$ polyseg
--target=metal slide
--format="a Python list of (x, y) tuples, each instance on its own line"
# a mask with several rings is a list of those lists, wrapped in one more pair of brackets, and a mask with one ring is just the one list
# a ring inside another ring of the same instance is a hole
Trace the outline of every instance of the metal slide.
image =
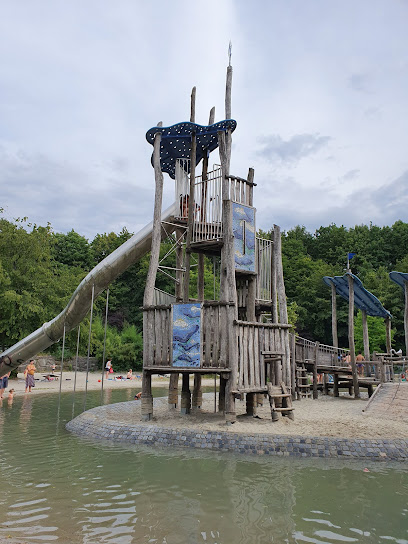
[[(56, 342), (63, 336), (64, 326), (67, 333), (76, 327), (87, 314), (91, 306), (92, 289), (94, 285), (94, 299), (128, 268), (143, 257), (150, 250), (152, 237), (153, 221), (119, 247), (102, 261), (84, 278), (75, 291), (64, 310), (56, 317), (16, 344), (0, 354), (0, 378), (22, 363)], [(175, 216), (177, 208), (176, 202), (162, 213), (161, 221), (169, 221)], [(166, 232), (162, 230), (163, 239), (174, 230), (169, 224)]]

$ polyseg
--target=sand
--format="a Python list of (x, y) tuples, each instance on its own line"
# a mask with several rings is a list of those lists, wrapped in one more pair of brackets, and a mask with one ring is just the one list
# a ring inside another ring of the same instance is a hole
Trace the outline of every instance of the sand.
[[(277, 422), (272, 423), (268, 400), (265, 399), (263, 407), (259, 407), (256, 418), (245, 415), (245, 401), (236, 400), (237, 422), (230, 426), (226, 426), (223, 414), (214, 413), (214, 394), (205, 394), (201, 413), (184, 416), (175, 410), (169, 410), (166, 402), (157, 403), (154, 412), (154, 423), (171, 428), (186, 428), (202, 430), (220, 430), (237, 433), (255, 434), (259, 433), (310, 436), (323, 436), (353, 438), (408, 438), (408, 417), (393, 417), (386, 413), (363, 413), (369, 398), (356, 399), (349, 397), (347, 393), (342, 393), (339, 398), (319, 394), (319, 400), (305, 399), (294, 402), (294, 422), (282, 416)], [(135, 392), (141, 390), (141, 378), (130, 380), (115, 380), (111, 378), (104, 381), (104, 389), (119, 389), (134, 388)], [(60, 381), (42, 381), (42, 374), (36, 374), (36, 385), (31, 394), (58, 393), (60, 388)], [(73, 390), (75, 376), (73, 372), (63, 372), (61, 387), (63, 393)], [(101, 388), (100, 373), (88, 373), (88, 390), (97, 390)], [(14, 387), (17, 396), (24, 395), (25, 386), (23, 375), (19, 373), (18, 380), (10, 381), (9, 387)], [(77, 373), (76, 390), (84, 390), (86, 383), (86, 372)], [(156, 377), (153, 381), (153, 386), (167, 387), (169, 379)], [(203, 385), (213, 386), (215, 381), (211, 379), (203, 379)], [(134, 401), (139, 407), (141, 401)]]

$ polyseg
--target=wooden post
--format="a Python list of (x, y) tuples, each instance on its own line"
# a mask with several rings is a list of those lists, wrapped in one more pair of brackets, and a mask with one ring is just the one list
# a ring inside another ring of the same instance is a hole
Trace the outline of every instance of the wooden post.
[(183, 373), (182, 376), (182, 381), (181, 404), (181, 414), (185, 415), (190, 413), (191, 405), (191, 393), (189, 387), (189, 374), (187, 373)]
[(247, 415), (256, 416), (257, 411), (256, 408), (256, 394), (254, 393), (247, 393), (246, 396), (246, 413)]
[[(208, 174), (208, 156), (207, 154), (203, 157), (202, 176), (201, 207), (200, 212), (200, 219), (201, 223), (205, 223), (207, 204), (207, 194), (208, 190), (207, 186)], [(197, 289), (197, 297), (199, 301), (204, 301), (204, 266), (205, 258), (203, 253), (199, 253), (198, 256)], [(215, 108), (213, 107), (210, 112), (209, 119), (209, 125), (212, 125), (214, 122), (215, 112)]]
[(275, 254), (275, 231), (273, 231), (273, 246), (272, 250), (271, 271), (271, 315), (273, 323), (278, 323), (278, 311), (277, 290), (277, 284), (276, 277), (277, 279), (276, 268), (276, 262), (277, 258)]
[(291, 356), (291, 389), (292, 399), (296, 401), (296, 339), (295, 334), (294, 332), (290, 334)]
[[(232, 66), (229, 65), (227, 68), (226, 86), (225, 101), (225, 119), (232, 119), (231, 106), (232, 84)], [(231, 130), (228, 130), (226, 136), (227, 158), (227, 168), (229, 173), (230, 164), (231, 152), (232, 139)]]
[[(159, 260), (161, 237), (161, 215), (163, 188), (163, 175), (161, 170), (160, 155), (161, 133), (157, 132), (154, 139), (153, 162), (155, 177), (155, 196), (151, 251), (148, 274), (146, 280), (143, 303), (145, 307), (153, 304), (154, 296), (154, 290)], [(153, 363), (151, 359), (152, 351), (152, 347), (154, 343), (154, 328), (152, 320), (148, 316), (148, 312), (143, 311), (143, 341), (144, 345), (143, 360), (143, 367)], [(142, 420), (150, 420), (153, 414), (153, 398), (151, 392), (151, 374), (144, 372), (143, 374), (141, 404), (142, 416)], [(157, 126), (161, 127), (163, 123), (159, 122)]]
[[(152, 235), (151, 252), (148, 274), (147, 275), (144, 296), (144, 306), (152, 305), (154, 297), (154, 290), (159, 260), (161, 237), (161, 215), (163, 188), (163, 174), (161, 170), (160, 159), (161, 132), (157, 132), (154, 139), (153, 162), (155, 177), (155, 198)], [(162, 125), (162, 121), (156, 126), (161, 127)]]
[(175, 296), (177, 302), (182, 302), (183, 298), (183, 271), (182, 271), (184, 263), (183, 260), (183, 256), (182, 239), (183, 233), (181, 229), (177, 229), (176, 232), (177, 245), (176, 246), (176, 273)]
[(318, 399), (317, 376), (318, 372), (317, 371), (318, 360), (319, 346), (319, 342), (316, 342), (315, 345), (314, 353), (313, 370), (313, 399)]
[(339, 397), (339, 376), (337, 372), (335, 372), (333, 377), (334, 381), (333, 392), (334, 397)]
[(251, 322), (256, 322), (256, 276), (252, 276), (248, 278), (247, 304), (247, 320)]
[(151, 387), (151, 376), (150, 372), (143, 371), (142, 384), (141, 407), (141, 417), (142, 421), (148, 421), (152, 419), (153, 413), (153, 399)]
[[(191, 244), (194, 221), (195, 209), (195, 177), (196, 155), (196, 135), (194, 132), (191, 137), (190, 170), (190, 182), (188, 207), (187, 230), (186, 242), (185, 263), (185, 269), (183, 291), (183, 300), (185, 303), (189, 302), (189, 289), (191, 266)], [(191, 95), (191, 112), (190, 121), (195, 123), (195, 107), (196, 89), (194, 86)]]
[[(365, 310), (362, 310), (362, 324), (363, 336), (364, 356), (364, 360), (368, 362), (370, 361), (370, 355), (369, 338), (367, 318), (367, 314)], [(366, 364), (367, 374), (367, 376), (371, 376), (371, 369), (370, 364)]]
[(177, 373), (171, 373), (170, 376), (169, 385), (168, 400), (168, 404), (170, 409), (176, 409), (178, 404), (178, 386), (179, 374)]
[(385, 318), (386, 336), (386, 350), (389, 355), (391, 355), (391, 319), (388, 317)]
[(354, 284), (353, 279), (351, 274), (348, 275), (349, 299), (349, 308), (348, 331), (349, 345), (353, 379), (354, 393), (355, 398), (360, 398), (360, 394), (358, 381), (358, 377), (355, 357), (354, 330)]
[(228, 151), (224, 132), (218, 132), (219, 149), (222, 171), (223, 240), (223, 246), (221, 252), (221, 275), (220, 300), (230, 304), (227, 308), (227, 317), (228, 353), (228, 366), (231, 371), (226, 385), (225, 400), (225, 413), (226, 423), (229, 424), (236, 422), (235, 397), (232, 392), (237, 384), (238, 369), (237, 350), (237, 339), (234, 324), (234, 320), (238, 318), (236, 285), (235, 280), (234, 243), (234, 239), (232, 229), (232, 209), (231, 202), (229, 198), (229, 187), (228, 182), (229, 168)]
[[(279, 315), (280, 323), (287, 324), (288, 322), (288, 317), (286, 295), (284, 281), (282, 261), (280, 227), (274, 224), (274, 246), (276, 273), (277, 289), (279, 308)], [(282, 345), (285, 354), (282, 358), (282, 375), (281, 380), (287, 385), (291, 384), (291, 379), (289, 335), (288, 331), (285, 330), (283, 334), (283, 340)], [(280, 384), (280, 380), (278, 380), (278, 384)]]
[(222, 376), (224, 375), (220, 375), (219, 392), (219, 394), (218, 411), (224, 413), (225, 411), (225, 393), (227, 380)]
[(332, 282), (331, 284), (332, 306), (332, 337), (333, 345), (334, 347), (338, 347), (338, 341), (337, 320), (337, 315), (336, 294), (336, 290), (335, 286)]
[(201, 410), (202, 402), (202, 378), (201, 374), (197, 373), (195, 374), (194, 375), (194, 385), (192, 397), (192, 408), (194, 412), (199, 411)]
[(380, 371), (380, 381), (381, 383), (385, 383), (386, 379), (385, 370), (385, 364), (384, 357), (382, 356), (379, 357)]

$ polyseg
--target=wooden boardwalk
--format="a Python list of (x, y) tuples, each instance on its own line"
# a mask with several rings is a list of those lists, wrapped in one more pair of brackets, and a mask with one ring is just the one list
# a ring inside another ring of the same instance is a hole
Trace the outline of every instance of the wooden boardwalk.
[(392, 419), (406, 419), (408, 416), (408, 382), (401, 382), (399, 383), (383, 383), (377, 387), (374, 394), (370, 399), (364, 411), (366, 413), (384, 417), (388, 417)]

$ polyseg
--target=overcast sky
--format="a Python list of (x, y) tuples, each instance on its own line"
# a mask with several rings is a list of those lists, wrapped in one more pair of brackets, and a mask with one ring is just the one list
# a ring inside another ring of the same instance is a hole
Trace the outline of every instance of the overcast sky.
[[(152, 148), (146, 141), (145, 132), (160, 121), (166, 126), (189, 119), (191, 87), (197, 86), (197, 123), (207, 124), (210, 107), (216, 106), (216, 121), (224, 119), (225, 72), (228, 61), (228, 42), (232, 41), (233, 86), (231, 115), (239, 123), (233, 136), (232, 173), (245, 178), (249, 167), (255, 168), (257, 227), (267, 230), (275, 223), (287, 230), (299, 224), (313, 232), (319, 226), (334, 223), (349, 226), (364, 223), (391, 225), (398, 219), (407, 221), (408, 197), (408, 2), (404, 0), (207, 0), (203, 3), (189, 0), (149, 1), (128, 0), (0, 0), (0, 204), (7, 219), (26, 216), (39, 226), (50, 222), (55, 232), (74, 230), (92, 240), (96, 233), (118, 232), (124, 227), (135, 233), (153, 218), (154, 176), (150, 161)], [(173, 202), (174, 182), (165, 174), (165, 208)], [(212, 162), (218, 163), (217, 152), (212, 153)]]

